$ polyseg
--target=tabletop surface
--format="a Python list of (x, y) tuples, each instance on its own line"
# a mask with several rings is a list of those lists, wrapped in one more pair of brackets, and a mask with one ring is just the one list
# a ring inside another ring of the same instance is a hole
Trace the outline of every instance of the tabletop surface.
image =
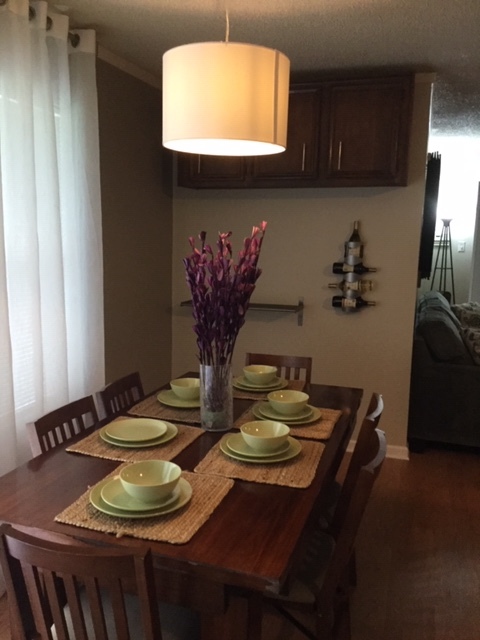
[[(35, 458), (0, 478), (0, 520), (13, 524), (34, 527), (47, 531), (61, 533), (94, 543), (150, 547), (157, 567), (202, 577), (218, 583), (258, 590), (279, 589), (284, 581), (301, 545), (302, 536), (316, 501), (340, 450), (346, 446), (345, 438), (350, 435), (362, 395), (361, 389), (311, 384), (306, 389), (310, 396), (310, 403), (316, 406), (343, 410), (328, 442), (311, 485), (303, 489), (235, 480), (234, 486), (208, 520), (188, 543), (179, 545), (141, 540), (125, 536), (118, 539), (111, 535), (54, 522), (54, 517), (78, 498), (81, 494), (116, 468), (119, 462), (66, 452), (64, 445)], [(192, 470), (223, 435), (205, 432), (174, 459), (184, 470)], [(235, 419), (251, 405), (253, 401), (234, 399)]]

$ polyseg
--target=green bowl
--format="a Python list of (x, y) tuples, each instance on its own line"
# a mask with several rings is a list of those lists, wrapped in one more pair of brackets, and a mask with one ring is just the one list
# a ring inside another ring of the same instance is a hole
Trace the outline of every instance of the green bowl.
[(173, 391), (180, 399), (187, 400), (194, 400), (199, 398), (200, 394), (200, 383), (199, 378), (192, 378), (184, 377), (186, 378), (181, 378), (170, 381), (170, 386)]
[(288, 416), (295, 415), (305, 408), (309, 399), (309, 395), (303, 392), (294, 390), (281, 390), (270, 392), (267, 396), (268, 401), (273, 409), (278, 413)]
[(158, 460), (146, 460), (130, 464), (119, 471), (120, 480), (124, 490), (131, 496), (139, 501), (147, 503), (152, 502), (157, 502), (168, 496), (175, 488), (180, 478), (182, 470), (178, 465), (170, 461)]
[(256, 364), (258, 365), (249, 365), (244, 367), (243, 370), (244, 375), (251, 384), (260, 385), (267, 385), (275, 379), (277, 373), (277, 369), (275, 366)]
[(245, 443), (254, 450), (260, 453), (268, 453), (280, 448), (286, 442), (290, 432), (289, 428), (286, 424), (279, 422), (267, 420), (259, 420), (245, 423), (241, 426), (240, 430)]

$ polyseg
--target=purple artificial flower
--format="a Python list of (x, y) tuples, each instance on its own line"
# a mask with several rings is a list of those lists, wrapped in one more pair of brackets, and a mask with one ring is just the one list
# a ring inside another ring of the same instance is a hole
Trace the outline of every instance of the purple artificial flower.
[(259, 227), (254, 226), (250, 237), (244, 239), (243, 249), (239, 252), (237, 264), (234, 263), (232, 246), (229, 239), (232, 233), (219, 233), (215, 253), (211, 246), (206, 244), (206, 232), (199, 233), (200, 250), (196, 246), (194, 237), (188, 239), (193, 252), (183, 260), (186, 272), (186, 280), (191, 291), (194, 323), (194, 331), (197, 337), (198, 355), (201, 364), (220, 365), (231, 363), (233, 351), (238, 333), (244, 322), (250, 299), (261, 271), (257, 266), (258, 261), (267, 223), (263, 221)]

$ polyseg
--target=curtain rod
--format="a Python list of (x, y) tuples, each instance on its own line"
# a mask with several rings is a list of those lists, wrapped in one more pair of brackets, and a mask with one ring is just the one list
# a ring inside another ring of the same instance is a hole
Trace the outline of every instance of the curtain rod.
[[(71, 46), (75, 48), (79, 45), (80, 41), (80, 35), (73, 33), (69, 31), (68, 34), (68, 40)], [(29, 5), (29, 20), (34, 19), (36, 15), (36, 11), (33, 6)], [(51, 17), (47, 16), (47, 20), (46, 29), (48, 32), (52, 26), (52, 21)], [(2, 4), (6, 4), (7, 0), (0, 0), (0, 7)]]

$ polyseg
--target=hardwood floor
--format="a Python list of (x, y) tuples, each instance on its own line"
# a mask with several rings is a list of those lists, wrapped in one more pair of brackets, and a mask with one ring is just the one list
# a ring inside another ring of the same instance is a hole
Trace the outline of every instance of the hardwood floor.
[(355, 640), (388, 639), (393, 640), (477, 640), (480, 636), (480, 457), (478, 453), (454, 452), (430, 449), (423, 454), (411, 454), (411, 462), (389, 461), (385, 464), (369, 505), (358, 542), (358, 569), (359, 583), (353, 599), (352, 614)]
[[(480, 454), (429, 449), (425, 454), (411, 454), (410, 462), (386, 460), (367, 509), (358, 539), (357, 550), (358, 584), (352, 598), (352, 640), (478, 640), (480, 636)], [(269, 613), (265, 617), (264, 640), (303, 640), (303, 636), (275, 614)], [(5, 598), (0, 599), (0, 640), (9, 640), (8, 619)]]

